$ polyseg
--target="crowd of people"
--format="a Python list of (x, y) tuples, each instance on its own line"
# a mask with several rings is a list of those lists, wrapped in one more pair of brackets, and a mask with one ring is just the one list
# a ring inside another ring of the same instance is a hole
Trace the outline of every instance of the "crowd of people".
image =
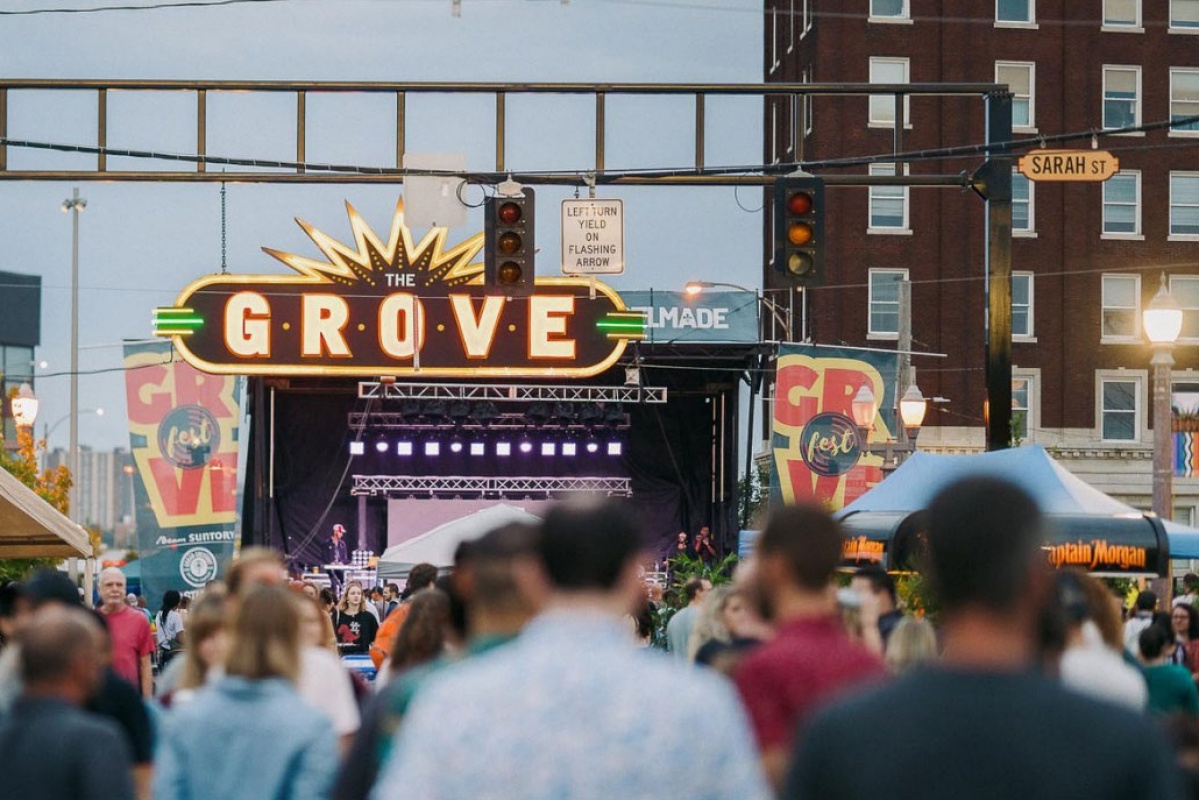
[[(169, 591), (153, 616), (129, 602), (120, 570), (101, 573), (99, 609), (88, 611), (66, 575), (47, 571), (0, 590), (0, 792), (22, 798), (222, 798), (750, 798), (1178, 798), (1195, 795), (1199, 770), (1199, 616), (1199, 578), (1163, 613), (1152, 593), (1142, 592), (1128, 620), (1108, 586), (1083, 572), (1050, 572), (1041, 550), (1045, 520), (1025, 492), (1001, 480), (965, 479), (941, 492), (928, 507), (927, 576), (938, 598), (936, 622), (905, 612), (890, 574), (870, 567), (839, 581), (843, 532), (825, 510), (802, 506), (777, 509), (728, 584), (695, 579), (683, 587), (686, 605), (667, 622), (665, 655), (648, 643), (645, 611), (661, 601), (641, 567), (649, 559), (633, 508), (605, 502), (554, 505), (540, 525), (508, 524), (460, 547), (449, 575), (428, 564), (413, 568), (404, 590), (346, 582), (339, 598), (311, 582), (289, 580), (279, 556), (268, 550), (243, 550), (225, 578), (189, 600)], [(380, 672), (371, 685), (345, 663), (369, 658)]]

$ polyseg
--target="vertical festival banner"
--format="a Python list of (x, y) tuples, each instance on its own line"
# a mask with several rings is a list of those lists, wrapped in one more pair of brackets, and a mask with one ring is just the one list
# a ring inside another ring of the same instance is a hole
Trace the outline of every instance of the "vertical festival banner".
[(238, 484), (238, 434), (243, 377), (209, 375), (174, 357), (171, 342), (125, 345), (126, 388), (132, 453), (135, 466), (134, 491), (142, 588), (150, 608), (156, 609), (164, 591), (174, 588), (185, 594), (198, 592), (211, 580), (222, 578), (234, 552)]
[(898, 354), (845, 348), (780, 345), (778, 352), (772, 432), (771, 504), (817, 503), (832, 511), (840, 509), (882, 481), (882, 457), (867, 453), (853, 420), (852, 403), (862, 386), (869, 386), (878, 404), (878, 413), (867, 437), (869, 442), (886, 442), (895, 430), (896, 385), (899, 366)]

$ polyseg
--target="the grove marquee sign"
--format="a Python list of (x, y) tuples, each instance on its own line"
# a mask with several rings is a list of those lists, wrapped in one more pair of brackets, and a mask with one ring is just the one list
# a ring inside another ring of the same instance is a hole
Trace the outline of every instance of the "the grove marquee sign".
[(529, 297), (509, 297), (482, 286), (483, 263), (473, 262), (484, 245), (481, 233), (447, 250), (445, 228), (433, 228), (417, 243), (403, 221), (402, 200), (396, 207), (387, 241), (379, 239), (352, 206), (346, 205), (355, 243), (350, 247), (297, 219), (327, 260), (322, 261), (264, 248), (266, 252), (291, 267), (297, 275), (211, 275), (186, 286), (172, 307), (155, 311), (156, 334), (170, 337), (186, 361), (205, 372), (220, 374), (506, 377), (582, 377), (600, 373), (618, 361), (629, 339), (643, 338), (645, 315), (628, 311), (618, 294), (605, 284), (574, 278), (537, 278), (536, 291)]

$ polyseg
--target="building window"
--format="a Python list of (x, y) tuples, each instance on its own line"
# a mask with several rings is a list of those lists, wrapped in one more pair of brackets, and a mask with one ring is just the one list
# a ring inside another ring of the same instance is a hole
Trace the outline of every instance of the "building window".
[(1170, 236), (1199, 236), (1199, 173), (1183, 173), (1171, 172), (1170, 177)]
[(1036, 380), (1034, 374), (1019, 375), (1013, 369), (1012, 388), (1012, 437), (1014, 441), (1018, 442), (1030, 441), (1036, 424), (1035, 406), (1036, 402), (1035, 387)]
[(1140, 380), (1134, 378), (1106, 379), (1100, 379), (1101, 427), (1101, 439), (1105, 441), (1137, 441), (1140, 427), (1139, 412)]
[(1029, 339), (1033, 337), (1034, 277), (1032, 272), (1014, 272), (1012, 276), (1011, 305), (1012, 323), (1012, 337)]
[(1140, 67), (1111, 67), (1105, 66), (1103, 70), (1103, 126), (1108, 129), (1134, 127), (1140, 124), (1140, 108), (1139, 99), (1141, 84)]
[[(1171, 69), (1170, 74), (1170, 85), (1171, 89), (1170, 114), (1171, 121), (1175, 121), (1185, 118), (1199, 116), (1199, 69)], [(1180, 132), (1199, 132), (1199, 121), (1192, 122), (1173, 126), (1170, 130), (1172, 134)]]
[(1170, 291), (1181, 307), (1183, 312), (1183, 322), (1179, 339), (1194, 342), (1199, 340), (1199, 277), (1192, 276), (1170, 275)]
[(1140, 223), (1141, 219), (1140, 208), (1140, 173), (1135, 171), (1121, 171), (1103, 184), (1103, 234), (1124, 235), (1141, 235)]
[(1199, 0), (1170, 0), (1170, 29), (1199, 30)]
[[(883, 84), (903, 84), (909, 82), (909, 60), (905, 58), (871, 58), (869, 65), (869, 82)], [(894, 95), (871, 95), (869, 99), (869, 124), (894, 127), (896, 105)], [(904, 113), (905, 121), (909, 119), (909, 99), (905, 96), (904, 103)]]
[(1035, 231), (1034, 220), (1033, 191), (1033, 184), (1027, 177), (1017, 171), (1013, 171), (1012, 178), (1012, 227), (1013, 233), (1031, 233)]
[(1035, 23), (1035, 0), (996, 0), (996, 22), (1005, 23)]
[[(908, 186), (870, 186), (869, 191), (869, 227), (870, 231), (885, 230), (908, 230)], [(893, 176), (897, 174), (895, 164), (870, 164), (868, 173), (873, 176)]]
[(1140, 0), (1104, 0), (1103, 7), (1103, 27), (1128, 27), (1139, 28), (1141, 24), (1140, 13)]
[(901, 282), (907, 281), (909, 271), (901, 269), (870, 269), (869, 274), (869, 327), (868, 334), (873, 337), (894, 338), (898, 336), (900, 319), (899, 289)]
[(1102, 328), (1101, 335), (1104, 340), (1135, 341), (1139, 337), (1140, 303), (1140, 277), (1136, 275), (1102, 275)]
[(870, 5), (870, 18), (875, 20), (880, 19), (908, 19), (910, 15), (908, 4), (908, 0), (871, 0)]
[(1035, 63), (996, 62), (996, 83), (1007, 84), (1013, 94), (1012, 105), (1012, 123), (1014, 128), (1031, 128), (1035, 126)]

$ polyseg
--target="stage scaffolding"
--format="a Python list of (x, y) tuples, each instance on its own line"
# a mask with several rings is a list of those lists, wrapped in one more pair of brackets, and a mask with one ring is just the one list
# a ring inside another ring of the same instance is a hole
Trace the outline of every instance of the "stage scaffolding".
[(410, 400), (454, 400), (508, 402), (618, 403), (667, 403), (666, 387), (616, 386), (580, 386), (562, 385), (449, 383), (419, 384), (392, 382), (364, 382), (358, 382), (358, 395), (359, 399)]
[(479, 497), (543, 499), (582, 494), (628, 497), (632, 495), (632, 483), (629, 478), (617, 477), (534, 477), (353, 475), (352, 496), (376, 496)]

